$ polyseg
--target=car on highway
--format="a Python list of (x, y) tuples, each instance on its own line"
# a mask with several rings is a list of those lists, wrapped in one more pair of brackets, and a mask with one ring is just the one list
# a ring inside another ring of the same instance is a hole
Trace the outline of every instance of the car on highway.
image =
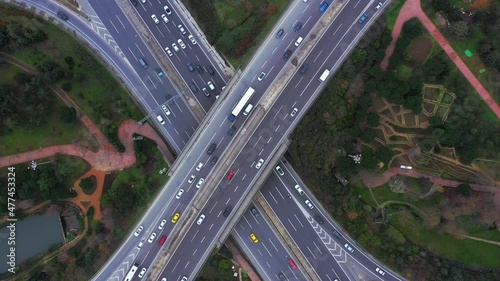
[(342, 240), (340, 239), (344, 239), (343, 238), (339, 231), (335, 230), (333, 230), (333, 234), (339, 239)]
[(380, 2), (376, 5), (375, 10), (378, 10), (382, 7), (383, 3), (381, 2)]
[(265, 72), (261, 72), (261, 73), (258, 77), (258, 81), (261, 81), (265, 78), (266, 74)]
[(150, 236), (148, 240), (148, 243), (152, 243), (156, 237), (157, 235), (154, 231)]
[(376, 272), (383, 276), (385, 275), (385, 272), (381, 269), (377, 267), (376, 270)]
[(196, 171), (199, 171), (203, 168), (204, 164), (203, 162), (199, 162), (196, 168)]
[(325, 1), (321, 6), (320, 9), (321, 12), (324, 12), (327, 8), (329, 5), (329, 3)]
[(264, 162), (264, 159), (260, 159), (257, 163), (255, 167), (256, 169), (260, 169)]
[(228, 217), (231, 212), (233, 208), (232, 205), (228, 205), (230, 206), (227, 206), (223, 213), (224, 218), (225, 217)]
[(143, 227), (141, 224), (137, 229), (134, 234), (134, 236), (137, 236), (135, 237), (139, 236), (143, 229)]
[(199, 92), (198, 91), (198, 89), (195, 83), (194, 82), (190, 82), (189, 85), (189, 86), (193, 93)]
[(230, 179), (228, 180), (232, 179), (235, 173), (235, 171), (234, 170), (230, 170), (226, 177), (228, 178), (226, 179)]
[(176, 43), (172, 43), (172, 48), (173, 48), (175, 52), (179, 52), (180, 50)]
[(314, 218), (318, 224), (323, 224), (324, 222), (323, 218), (319, 215), (317, 213), (314, 217)]
[(308, 64), (304, 64), (301, 69), (300, 72), (302, 74), (306, 73), (308, 69)]
[(63, 20), (66, 20), (64, 21), (68, 20), (68, 16), (64, 13), (60, 11), (58, 11), (57, 14), (57, 16)]
[(213, 83), (211, 82), (213, 81), (208, 81), (207, 84), (211, 91), (214, 91), (215, 89), (215, 87)]
[(297, 267), (293, 260), (291, 259), (289, 259), (288, 262), (291, 267), (293, 270), (297, 269)]
[(161, 17), (166, 24), (167, 22), (168, 24), (169, 20), (165, 14), (162, 14)]
[(176, 199), (180, 199), (183, 193), (184, 193), (184, 189), (180, 188), (182, 189), (179, 189), (175, 197)]
[(298, 112), (298, 109), (297, 108), (293, 108), (292, 112), (290, 114), (291, 117), (295, 117)]
[(158, 68), (155, 69), (156, 74), (160, 77), (162, 77), (164, 73), (163, 73), (162, 69), (158, 67)]
[(178, 220), (180, 216), (180, 213), (176, 212), (172, 218), (171, 222), (175, 224)]
[(282, 280), (287, 280), (285, 276), (281, 271), (278, 275), (279, 279)]
[(194, 68), (191, 63), (187, 63), (187, 67), (190, 72), (193, 72), (194, 70)]
[(165, 12), (167, 15), (171, 15), (171, 11), (167, 5), (166, 5), (163, 7)]
[(296, 190), (301, 196), (305, 194), (304, 190), (298, 185), (295, 185), (294, 187)]
[(144, 59), (142, 57), (141, 59), (140, 57), (139, 62), (143, 68), (147, 69), (148, 67), (148, 66)]
[(185, 31), (184, 27), (180, 24), (177, 26), (181, 34), (184, 35), (186, 34), (186, 29)]
[(305, 203), (309, 208), (310, 209), (312, 210), (314, 207), (310, 200), (305, 200)]
[(133, 6), (137, 6), (138, 4), (139, 3), (135, 0), (130, 0), (130, 2)]
[(186, 47), (186, 46), (183, 41), (182, 39), (178, 39), (177, 42), (182, 49), (185, 49)]
[(188, 183), (191, 183), (189, 184), (193, 183), (196, 177), (193, 173), (188, 180)]
[(147, 270), (144, 266), (139, 273), (138, 276), (139, 278), (143, 278)]
[(227, 133), (231, 136), (235, 134), (234, 133), (237, 131), (237, 127), (233, 126), (231, 126)]
[(202, 88), (202, 91), (206, 97), (209, 97), (210, 96), (210, 92), (206, 89), (208, 88), (203, 87), (205, 88)]
[(141, 3), (144, 3), (142, 4), (146, 3), (146, 0), (141, 0)]
[(255, 218), (259, 218), (260, 216), (260, 212), (259, 214), (258, 210), (254, 207), (251, 208), (251, 213), (253, 214)]
[(204, 178), (200, 178), (197, 184), (196, 185), (197, 188), (199, 189), (202, 185), (204, 181)]
[(344, 243), (344, 248), (345, 248), (351, 253), (355, 252), (354, 251), (354, 250), (347, 242), (345, 245)]
[(213, 68), (211, 67), (213, 66), (208, 66), (207, 68), (207, 72), (208, 71), (210, 75), (214, 75), (215, 73)]
[(190, 40), (193, 45), (196, 45), (197, 43), (193, 35), (189, 34), (191, 35), (188, 35), (188, 39)]
[(202, 74), (203, 72), (203, 68), (199, 65), (201, 64), (197, 64), (196, 63), (195, 68), (198, 72), (198, 73)]
[(284, 29), (279, 29), (281, 30), (277, 30), (279, 31), (277, 32), (275, 37), (278, 39), (281, 38), (281, 37), (284, 33)]
[(172, 56), (173, 54), (169, 47), (165, 47), (165, 50), (168, 56)]
[(292, 51), (288, 49), (288, 51), (287, 49), (283, 55), (283, 59), (287, 60), (289, 57), (290, 59), (290, 57), (292, 53)]
[(211, 166), (214, 166), (217, 162), (218, 161), (218, 157), (213, 157), (210, 162)]
[(251, 233), (250, 236), (251, 239), (254, 243), (258, 243), (259, 240), (258, 240), (257, 236), (253, 233)]
[(152, 14), (151, 17), (155, 23), (155, 24), (159, 24), (159, 20), (155, 14)]
[(197, 225), (201, 225), (204, 220), (206, 216), (203, 214), (202, 213), (197, 221)]
[(162, 108), (166, 115), (168, 116), (172, 113), (170, 111), (164, 103), (163, 105), (161, 105)]
[(280, 176), (283, 176), (284, 175), (284, 171), (283, 170), (280, 166), (276, 166), (275, 168), (277, 172)]
[(160, 280), (163, 281), (167, 281), (167, 279), (168, 278), (164, 277)]
[(364, 13), (360, 18), (358, 21), (358, 23), (362, 24), (368, 17), (369, 15), (368, 13)]
[(139, 249), (144, 245), (145, 239), (144, 237), (142, 240), (141, 238), (141, 240), (137, 246), (136, 248)]
[(165, 236), (164, 234), (159, 241), (158, 244), (160, 246), (162, 246), (165, 242), (167, 238), (166, 234)]
[(182, 281), (186, 281), (189, 279), (185, 276), (183, 276), (181, 280)]
[(165, 220), (167, 219), (163, 219), (160, 223), (158, 227), (158, 229), (162, 230), (164, 227), (167, 221)]
[(294, 30), (295, 32), (299, 32), (303, 25), (301, 25), (303, 24), (299, 22), (295, 25)]

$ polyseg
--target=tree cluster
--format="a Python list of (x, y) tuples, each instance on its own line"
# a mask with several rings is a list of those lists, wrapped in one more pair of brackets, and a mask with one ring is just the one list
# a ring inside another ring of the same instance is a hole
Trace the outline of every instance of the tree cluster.
[(0, 50), (6, 51), (15, 50), (21, 49), (25, 47), (36, 43), (45, 41), (48, 37), (46, 33), (41, 30), (36, 24), (30, 21), (5, 20), (5, 21), (0, 22)]

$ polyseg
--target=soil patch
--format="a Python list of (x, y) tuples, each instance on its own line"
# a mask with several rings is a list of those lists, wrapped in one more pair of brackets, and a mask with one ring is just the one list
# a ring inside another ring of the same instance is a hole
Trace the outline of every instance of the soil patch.
[(414, 40), (413, 41), (410, 46), (408, 52), (409, 56), (419, 62), (423, 62), (428, 56), (430, 53), (432, 49), (432, 44), (433, 46), (431, 39), (430, 39), (426, 37), (421, 37)]
[(102, 194), (104, 194), (108, 192), (111, 188), (114, 181), (118, 175), (118, 173), (112, 172), (110, 173), (106, 173), (103, 186), (103, 190)]

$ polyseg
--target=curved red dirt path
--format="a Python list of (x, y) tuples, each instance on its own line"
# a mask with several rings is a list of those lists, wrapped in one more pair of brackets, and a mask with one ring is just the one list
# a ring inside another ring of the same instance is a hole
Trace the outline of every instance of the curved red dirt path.
[(386, 55), (380, 65), (383, 70), (387, 69), (389, 63), (388, 61), (394, 50), (397, 39), (398, 39), (404, 23), (412, 18), (417, 17), (427, 30), (434, 38), (447, 54), (464, 76), (475, 89), (498, 118), (500, 118), (500, 107), (488, 92), (461, 59), (448, 42), (423, 11), (420, 4), (420, 0), (407, 0), (401, 9), (392, 32), (392, 41), (386, 49)]

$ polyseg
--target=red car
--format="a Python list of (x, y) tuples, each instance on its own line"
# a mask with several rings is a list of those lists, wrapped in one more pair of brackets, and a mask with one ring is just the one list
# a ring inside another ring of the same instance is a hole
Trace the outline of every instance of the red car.
[(293, 260), (291, 259), (289, 260), (288, 261), (289, 265), (290, 263), (291, 268), (295, 270), (296, 268), (297, 270), (297, 267)]
[(230, 170), (230, 171), (227, 176), (227, 179), (232, 179), (233, 175), (234, 177), (235, 171), (234, 170)]
[(165, 242), (167, 238), (166, 234), (165, 236), (164, 234), (159, 241), (158, 244), (160, 246), (162, 246)]

